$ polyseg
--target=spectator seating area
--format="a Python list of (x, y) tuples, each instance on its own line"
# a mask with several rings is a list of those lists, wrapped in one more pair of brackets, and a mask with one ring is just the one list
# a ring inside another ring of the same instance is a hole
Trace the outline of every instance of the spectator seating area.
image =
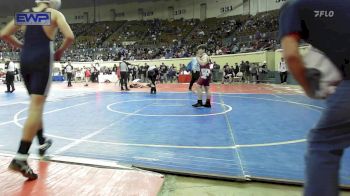
[[(71, 57), (73, 61), (79, 61), (81, 62), (99, 59), (104, 61), (125, 59), (129, 60), (138, 59), (162, 59), (188, 57), (192, 56), (197, 45), (205, 43), (209, 46), (209, 55), (217, 55), (275, 49), (279, 47), (277, 40), (278, 18), (278, 10), (269, 12), (260, 13), (254, 16), (247, 15), (243, 15), (215, 18), (209, 18), (203, 21), (197, 19), (185, 20), (181, 19), (172, 21), (155, 19), (146, 21), (123, 21), (99, 22), (92, 24), (72, 24), (71, 27), (76, 36), (76, 40), (72, 48), (65, 54), (64, 58)], [(19, 50), (15, 50), (0, 40), (0, 58), (10, 58), (17, 61), (19, 57)], [(57, 48), (62, 42), (63, 36), (59, 33), (56, 37), (55, 43)], [(15, 35), (21, 40), (23, 39), (23, 33), (20, 32)]]

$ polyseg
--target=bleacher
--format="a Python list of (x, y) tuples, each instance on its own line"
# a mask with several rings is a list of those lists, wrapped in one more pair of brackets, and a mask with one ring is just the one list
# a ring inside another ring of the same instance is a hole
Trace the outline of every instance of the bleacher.
[[(89, 58), (94, 59), (98, 58), (103, 59), (117, 59), (121, 57), (128, 59), (172, 58), (181, 57), (184, 55), (189, 55), (198, 44), (204, 43), (208, 44), (210, 53), (214, 53), (219, 49), (224, 54), (231, 53), (233, 47), (237, 47), (239, 52), (242, 47), (246, 47), (251, 51), (274, 47), (278, 44), (273, 40), (277, 38), (272, 32), (277, 30), (278, 26), (278, 11), (272, 11), (258, 14), (254, 16), (244, 15), (233, 16), (218, 18), (209, 18), (203, 21), (195, 20), (177, 20), (169, 21), (165, 20), (131, 21), (123, 21), (99, 22), (91, 24), (72, 24), (71, 27), (75, 34), (76, 40), (70, 51), (65, 53), (65, 57), (72, 57), (79, 61), (82, 59), (84, 61)], [(1, 55), (17, 59), (19, 50), (15, 51), (0, 41), (0, 48), (3, 54)], [(59, 32), (56, 37), (56, 48), (61, 45), (63, 37)], [(24, 37), (22, 32), (15, 34), (20, 40)]]

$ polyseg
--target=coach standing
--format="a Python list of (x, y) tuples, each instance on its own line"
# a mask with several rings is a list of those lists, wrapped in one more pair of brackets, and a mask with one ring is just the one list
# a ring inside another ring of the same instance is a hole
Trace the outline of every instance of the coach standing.
[[(15, 72), (15, 66), (13, 62), (9, 59), (7, 59), (5, 63), (6, 75), (6, 79), (7, 91), (4, 92), (7, 93), (13, 93), (15, 90), (14, 86)], [(12, 90), (10, 90), (10, 87), (12, 87)]]

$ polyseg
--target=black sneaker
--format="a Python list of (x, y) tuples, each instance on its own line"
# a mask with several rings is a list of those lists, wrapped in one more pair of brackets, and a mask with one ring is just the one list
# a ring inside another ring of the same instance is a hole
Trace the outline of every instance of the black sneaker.
[(40, 156), (44, 156), (47, 150), (51, 147), (52, 144), (52, 140), (51, 139), (47, 139), (44, 144), (39, 146), (39, 154)]
[(33, 171), (28, 164), (27, 161), (24, 161), (13, 159), (10, 164), (8, 168), (13, 171), (19, 172), (25, 177), (29, 179), (27, 180), (36, 180), (38, 177), (38, 175), (33, 172)]
[(199, 103), (195, 103), (197, 104), (193, 104), (192, 106), (197, 108), (198, 107), (202, 107), (203, 105)]
[(207, 108), (211, 108), (211, 104), (209, 103), (205, 103), (203, 106)]

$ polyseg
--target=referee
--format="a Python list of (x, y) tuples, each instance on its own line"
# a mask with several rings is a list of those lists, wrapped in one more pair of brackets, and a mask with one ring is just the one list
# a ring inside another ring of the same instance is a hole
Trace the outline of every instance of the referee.
[(319, 121), (316, 125), (309, 133), (307, 141), (307, 149), (305, 157), (305, 181), (304, 196), (335, 196), (339, 195), (339, 187), (340, 181), (339, 172), (341, 168), (341, 160), (346, 149), (350, 147), (350, 72), (349, 65), (346, 65), (350, 57), (350, 26), (348, 25), (350, 18), (350, 5), (348, 1), (340, 0), (293, 0), (286, 3), (281, 10), (279, 31), (283, 50), (283, 54), (290, 72), (302, 87), (308, 96), (315, 97), (315, 91), (306, 76), (307, 71), (300, 53), (299, 52), (299, 43), (303, 41), (313, 46), (324, 53), (338, 68), (342, 73), (344, 80), (339, 83), (335, 92), (326, 99), (326, 106)]
[(125, 61), (122, 61), (120, 64), (120, 73), (121, 77), (120, 80), (121, 88), (122, 92), (124, 90), (123, 85), (125, 86), (125, 90), (128, 91), (129, 91), (127, 84), (128, 80), (128, 64), (130, 64)]
[[(6, 74), (6, 79), (7, 91), (4, 92), (7, 93), (13, 93), (15, 90), (14, 86), (15, 72), (15, 66), (13, 62), (9, 59), (7, 59), (5, 64)], [(10, 90), (11, 88), (9, 87), (12, 87), (12, 90)]]
[(72, 59), (68, 58), (68, 63), (66, 67), (65, 68), (66, 74), (67, 72), (68, 87), (72, 87), (72, 83), (71, 83), (73, 75), (73, 66), (71, 64), (71, 60)]
[(200, 75), (200, 67), (198, 63), (196, 58), (192, 58), (192, 59), (188, 66), (186, 67), (191, 67), (191, 79), (189, 87), (189, 91), (192, 91), (193, 84), (199, 79)]

